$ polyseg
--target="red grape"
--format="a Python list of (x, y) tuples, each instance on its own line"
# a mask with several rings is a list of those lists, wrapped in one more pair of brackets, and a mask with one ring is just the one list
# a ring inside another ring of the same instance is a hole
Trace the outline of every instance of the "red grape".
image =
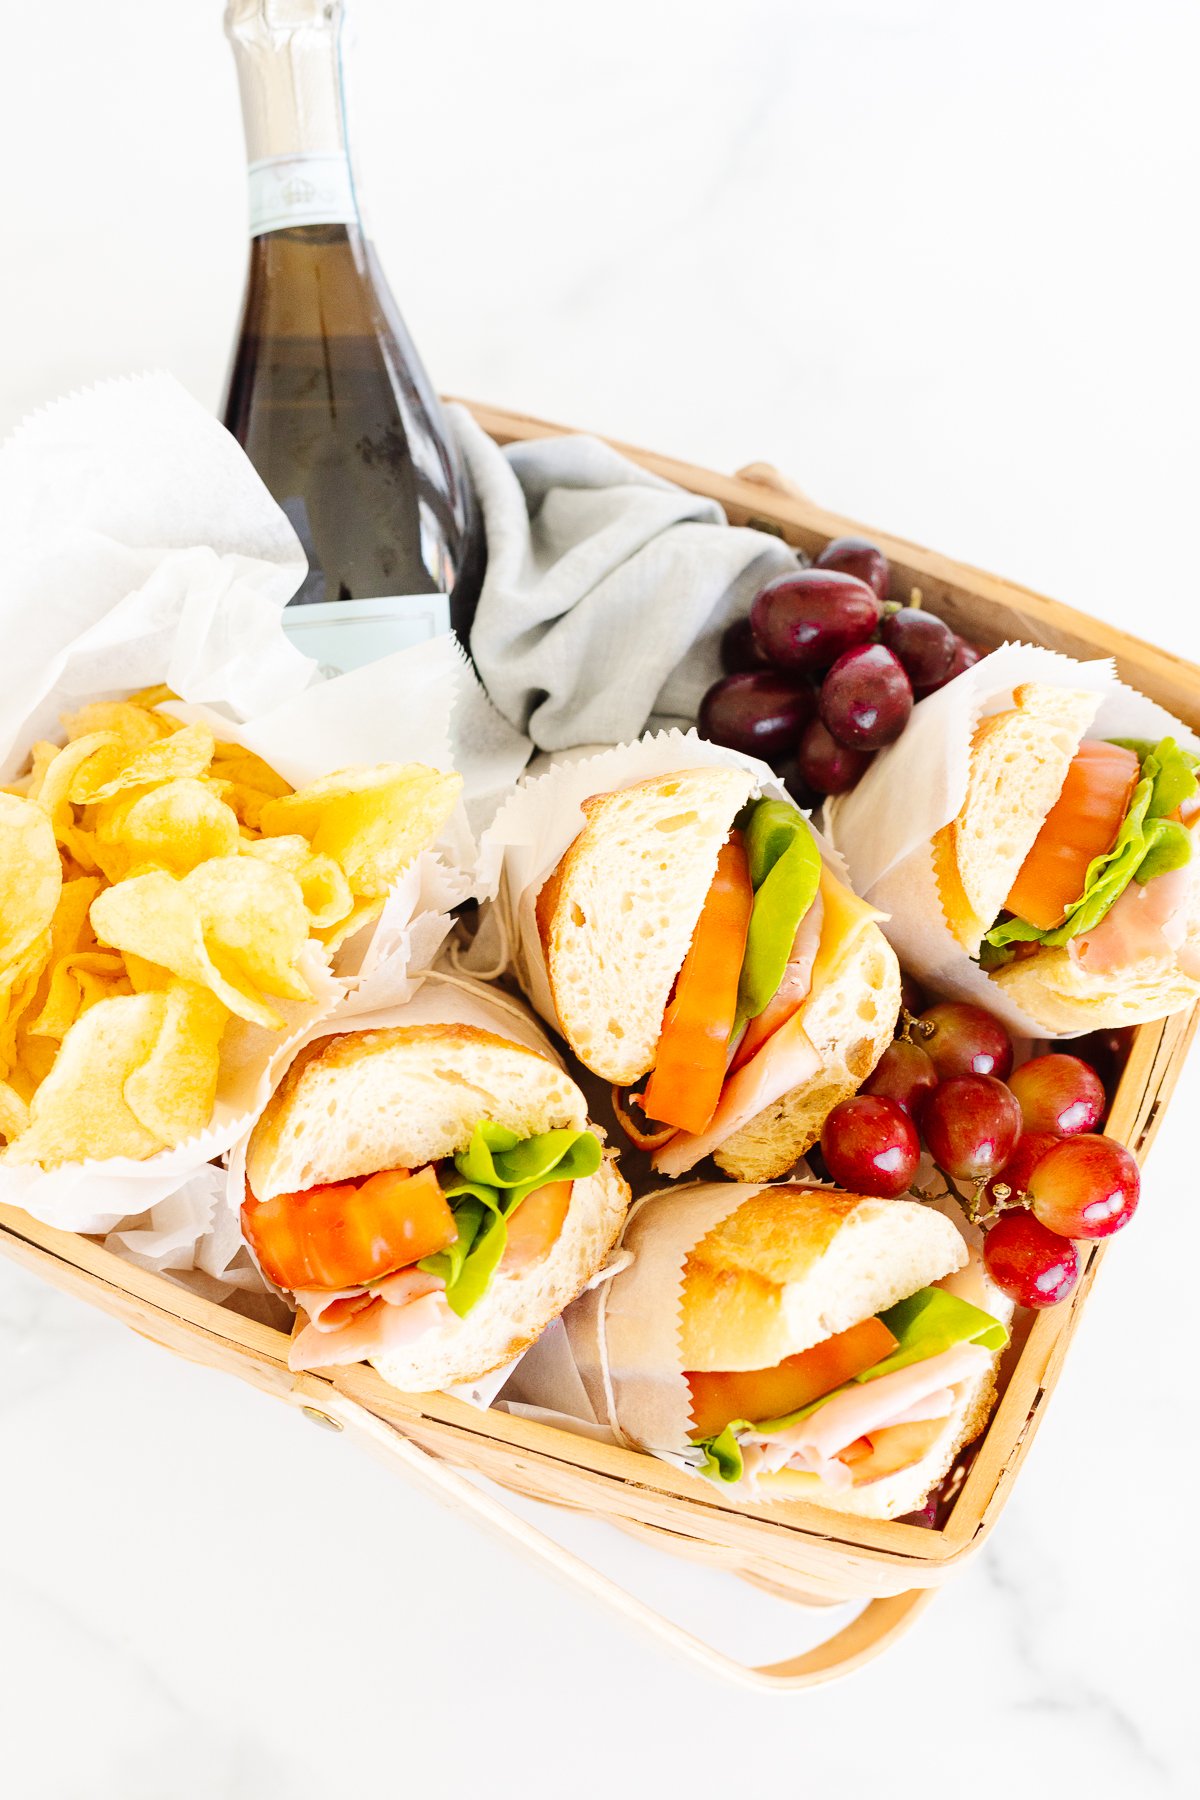
[(1078, 1252), (1073, 1242), (1049, 1230), (1028, 1212), (1015, 1210), (1006, 1213), (990, 1227), (984, 1238), (983, 1261), (991, 1280), (1017, 1304), (1038, 1309), (1055, 1304), (1068, 1297), (1080, 1273)]
[(861, 1094), (843, 1101), (828, 1114), (821, 1136), (821, 1152), (833, 1181), (851, 1192), (892, 1199), (908, 1191), (920, 1160), (920, 1145), (915, 1127), (905, 1110), (892, 1099)]
[(1064, 1236), (1090, 1239), (1105, 1237), (1126, 1226), (1136, 1209), (1140, 1191), (1140, 1172), (1134, 1157), (1122, 1146), (1108, 1137), (1088, 1134), (1065, 1139), (1039, 1161), (1029, 1182), (1029, 1203), (1034, 1214), (1045, 1227)]
[(916, 695), (916, 699), (921, 699), (945, 686), (957, 676), (980, 661), (985, 652), (960, 637), (956, 637), (954, 653), (948, 669), (940, 678), (920, 687)]
[(957, 641), (951, 629), (936, 615), (914, 607), (899, 609), (884, 620), (880, 633), (881, 641), (897, 656), (915, 688), (931, 686), (945, 679), (954, 659)]
[(972, 1074), (994, 1076), (1001, 1081), (1006, 1080), (1012, 1068), (1013, 1048), (1007, 1032), (995, 1017), (980, 1007), (964, 1002), (941, 1002), (920, 1015), (913, 1035), (929, 1056), (941, 1078)]
[(895, 655), (881, 643), (860, 644), (841, 655), (825, 677), (820, 695), (820, 716), (833, 736), (841, 743), (860, 750), (876, 750), (893, 742), (902, 732), (912, 711), (913, 699), (910, 681)]
[(886, 1047), (875, 1069), (863, 1085), (861, 1092), (891, 1099), (911, 1116), (915, 1116), (923, 1097), (937, 1085), (938, 1075), (926, 1052), (916, 1044), (898, 1037)]
[(827, 668), (849, 649), (865, 642), (875, 632), (882, 609), (870, 586), (850, 575), (811, 567), (775, 578), (758, 593), (751, 606), (750, 617), (755, 640), (770, 663), (795, 671), (819, 671)]
[(988, 1202), (993, 1205), (999, 1204), (996, 1188), (1002, 1185), (1010, 1191), (1003, 1199), (1020, 1199), (1027, 1191), (1031, 1174), (1039, 1161), (1061, 1140), (1052, 1133), (1041, 1131), (1025, 1131), (1018, 1139), (1012, 1154), (999, 1172), (987, 1184), (985, 1191)]
[(698, 722), (700, 734), (712, 741), (768, 760), (789, 752), (814, 711), (815, 699), (812, 688), (781, 672), (766, 669), (724, 676), (709, 689), (701, 703)]
[(856, 784), (872, 759), (870, 753), (849, 748), (836, 741), (818, 716), (806, 726), (800, 741), (797, 762), (801, 777), (808, 786), (819, 794), (834, 794), (846, 791)]
[(1010, 1078), (1009, 1085), (1021, 1104), (1025, 1130), (1048, 1132), (1064, 1137), (1093, 1131), (1103, 1115), (1106, 1102), (1104, 1087), (1097, 1073), (1077, 1056), (1054, 1052), (1034, 1058), (1020, 1067)]
[(759, 650), (748, 617), (733, 621), (721, 635), (720, 654), (722, 667), (728, 673), (743, 673), (767, 667), (767, 660)]
[(881, 601), (887, 599), (890, 582), (890, 572), (887, 560), (882, 551), (870, 541), (859, 536), (848, 535), (832, 540), (816, 559), (816, 567), (847, 573), (856, 577), (872, 588)]
[(924, 1101), (920, 1110), (920, 1125), (933, 1158), (950, 1176), (966, 1180), (983, 1180), (995, 1174), (1010, 1160), (1020, 1132), (1021, 1116), (1019, 1104), (1002, 1081), (988, 1075), (964, 1075), (942, 1081)]

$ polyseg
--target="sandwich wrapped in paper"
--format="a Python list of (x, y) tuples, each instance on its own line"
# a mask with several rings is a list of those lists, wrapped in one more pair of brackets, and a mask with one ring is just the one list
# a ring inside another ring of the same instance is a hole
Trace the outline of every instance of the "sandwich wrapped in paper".
[(861, 892), (889, 913), (887, 930), (906, 967), (939, 990), (977, 1001), (1031, 1035), (1069, 1035), (1145, 1022), (1191, 1007), (1200, 996), (1200, 861), (1193, 848), (1200, 811), (1200, 742), (1161, 708), (1115, 681), (1109, 663), (1079, 664), (1049, 651), (1006, 645), (920, 704), (901, 742), (879, 755), (857, 788), (829, 805), (829, 829)]
[(830, 1108), (858, 1089), (890, 1040), (899, 1006), (900, 970), (872, 908), (856, 898), (818, 835), (763, 764), (674, 730), (549, 772), (517, 790), (484, 837), (483, 858), (502, 856), (499, 905), (508, 923), (517, 973), (539, 1012), (560, 1031), (582, 1064), (616, 1088), (617, 1111), (634, 1142), (652, 1151), (656, 1170), (677, 1177), (711, 1154), (734, 1177), (763, 1180), (786, 1172), (816, 1140)]
[(314, 1038), (295, 1057), (253, 1131), (244, 1152), (230, 1162), (245, 1237), (268, 1279), (291, 1294), (307, 1320), (292, 1344), (291, 1367), (302, 1370), (367, 1359), (398, 1389), (421, 1392), (478, 1380), (516, 1357), (601, 1268), (626, 1214), (629, 1190), (588, 1121), (585, 1099), (524, 1007), (506, 995), (434, 973), (403, 1007), (347, 1018), (348, 1030)]
[[(868, 1517), (893, 1518), (918, 1509), (987, 1419), (1011, 1310), (950, 1218), (926, 1204), (865, 1198), (822, 1187), (707, 1184), (648, 1196), (633, 1208), (621, 1243), (633, 1262), (567, 1310), (562, 1329), (592, 1417), (618, 1438), (755, 1498), (793, 1498)], [(505, 1399), (553, 1407), (562, 1404), (562, 1358), (548, 1357), (542, 1377), (539, 1347), (526, 1360)]]

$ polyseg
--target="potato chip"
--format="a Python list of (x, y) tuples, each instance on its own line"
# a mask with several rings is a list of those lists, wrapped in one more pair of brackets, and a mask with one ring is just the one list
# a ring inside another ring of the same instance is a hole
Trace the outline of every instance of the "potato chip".
[(121, 792), (182, 777), (196, 777), (205, 773), (212, 759), (214, 744), (213, 735), (204, 724), (197, 723), (178, 730), (172, 737), (151, 743), (138, 749), (124, 760), (118, 771), (107, 778), (101, 776), (98, 761), (81, 769), (71, 784), (70, 799), (77, 805), (110, 799)]
[(178, 1145), (204, 1128), (213, 1110), (219, 1069), (219, 1043), (230, 1013), (209, 991), (194, 984), (174, 981), (162, 993), (164, 1011), (158, 1038), (145, 1062), (130, 1075), (124, 1086), (124, 1100), (137, 1119), (166, 1146)]
[(182, 979), (209, 988), (237, 1017), (278, 1030), (284, 1022), (262, 995), (309, 1001), (313, 996), (296, 967), (309, 935), (309, 922), (299, 885), (288, 872), (244, 855), (212, 859), (178, 879), (162, 871), (135, 876), (103, 891), (92, 904), (92, 926), (102, 942), (167, 969)]
[[(169, 1002), (165, 993), (116, 997), (96, 1005), (69, 1029), (49, 1074), (32, 1097), (29, 1126), (3, 1153), (8, 1162), (54, 1167), (68, 1161), (119, 1156), (146, 1158), (166, 1146), (166, 1139), (139, 1118), (124, 1094), (129, 1079), (153, 1058), (165, 1027)], [(201, 1129), (211, 1111), (211, 1098), (206, 1112), (185, 1134)]]
[(88, 916), (91, 904), (103, 885), (99, 876), (88, 875), (65, 880), (51, 927), (53, 957), (64, 956), (82, 950), (95, 948), (95, 938)]
[(247, 841), (242, 844), (242, 851), (285, 869), (297, 879), (314, 932), (336, 927), (350, 915), (355, 902), (341, 867), (330, 857), (313, 852), (305, 838), (295, 835)]
[(222, 796), (235, 811), (241, 823), (254, 831), (259, 829), (263, 808), (270, 800), (291, 794), (291, 786), (261, 758), (237, 745), (218, 742), (211, 773), (226, 784)]
[(180, 778), (164, 782), (144, 792), (118, 796), (96, 806), (93, 851), (109, 881), (118, 881), (134, 871), (156, 866), (181, 876), (209, 858), (235, 854), (241, 838), (236, 814), (196, 778)]
[(52, 963), (48, 990), (40, 1009), (25, 1028), (30, 1036), (51, 1038), (61, 1040), (78, 1017), (101, 999), (133, 992), (120, 954), (113, 950), (91, 950), (63, 956)]
[(0, 1080), (0, 1139), (9, 1142), (27, 1129), (29, 1121), (29, 1107), (17, 1090), (3, 1080)]
[(74, 740), (58, 752), (46, 769), (36, 802), (48, 815), (57, 841), (86, 873), (94, 871), (96, 864), (89, 836), (76, 822), (70, 799), (70, 790), (81, 768), (93, 758), (97, 758), (101, 779), (105, 779), (120, 766), (123, 757), (120, 741), (114, 733), (91, 733)]
[(155, 708), (166, 702), (178, 701), (179, 697), (166, 683), (158, 683), (137, 691), (127, 697), (126, 704), (146, 708)]
[(45, 966), (50, 956), (51, 937), (49, 931), (32, 946), (19, 964), (13, 965), (14, 978), (0, 990), (0, 1072), (11, 1076), (21, 1061), (23, 1028), (26, 1020), (37, 1004)]
[(126, 950), (121, 957), (134, 992), (163, 991), (175, 979), (167, 969)]
[(0, 796), (0, 985), (7, 985), (7, 971), (20, 961), (49, 928), (62, 888), (62, 868), (53, 828), (43, 809), (36, 802), (6, 794)]
[(86, 735), (101, 732), (111, 734), (121, 740), (127, 756), (179, 730), (179, 722), (167, 715), (152, 711), (132, 700), (89, 703), (75, 713), (61, 715), (61, 722), (70, 743)]
[(31, 799), (38, 799), (48, 765), (59, 753), (61, 746), (40, 739), (32, 747), (29, 770), (1, 791), (7, 792)]
[(405, 867), (434, 840), (453, 810), (462, 788), (462, 778), (419, 764), (400, 765), (386, 764), (344, 770), (321, 778), (289, 795), (271, 801), (262, 808), (261, 828), (266, 837), (301, 833), (317, 853), (330, 855), (342, 866), (356, 898), (383, 897)]
[(317, 935), (325, 948), (331, 955), (359, 931), (379, 917), (385, 903), (383, 899), (357, 900), (352, 910), (344, 920), (329, 928), (317, 931)]

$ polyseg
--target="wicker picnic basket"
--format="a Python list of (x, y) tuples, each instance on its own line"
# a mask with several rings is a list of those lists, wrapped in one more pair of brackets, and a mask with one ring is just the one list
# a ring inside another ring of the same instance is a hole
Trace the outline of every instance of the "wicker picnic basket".
[[(849, 1674), (898, 1638), (956, 1568), (977, 1551), (1000, 1514), (1056, 1381), (1105, 1250), (1101, 1243), (1088, 1246), (1080, 1279), (1068, 1302), (1035, 1316), (1024, 1342), (1009, 1357), (999, 1402), (953, 1503), (939, 1528), (841, 1517), (798, 1502), (760, 1506), (740, 1502), (652, 1457), (463, 1403), (446, 1395), (401, 1395), (366, 1364), (295, 1376), (287, 1368), (288, 1338), (117, 1258), (91, 1239), (45, 1227), (15, 1209), (0, 1206), (0, 1249), (18, 1262), (185, 1358), (238, 1375), (333, 1429), (348, 1431), (424, 1486), (711, 1668), (752, 1684), (795, 1689)], [(515, 1492), (599, 1516), (667, 1548), (725, 1570), (809, 1607), (865, 1602), (852, 1622), (812, 1651), (762, 1668), (741, 1665), (667, 1621), (478, 1488), (459, 1471), (483, 1475)], [(925, 604), (970, 638), (992, 646), (1010, 637), (1040, 643), (1078, 657), (1113, 656), (1124, 679), (1200, 731), (1200, 668), (1048, 599), (871, 529), (902, 585), (919, 585)], [(616, 447), (653, 472), (721, 503), (731, 522), (765, 527), (813, 554), (834, 536), (867, 528), (819, 509), (765, 464), (730, 478), (620, 445)], [(1184, 1061), (1200, 1012), (1138, 1028), (1106, 1128), (1143, 1163)], [(474, 406), (477, 420), (500, 444), (559, 433), (559, 426)]]

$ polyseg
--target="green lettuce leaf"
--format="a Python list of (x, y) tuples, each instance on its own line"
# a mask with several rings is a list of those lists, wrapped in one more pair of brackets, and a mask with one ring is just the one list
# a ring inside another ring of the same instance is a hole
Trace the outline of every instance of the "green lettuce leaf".
[(733, 1482), (741, 1478), (744, 1464), (738, 1438), (745, 1431), (771, 1435), (801, 1422), (853, 1385), (863, 1384), (935, 1356), (962, 1343), (977, 1343), (996, 1353), (1008, 1343), (1007, 1328), (989, 1314), (939, 1287), (924, 1287), (879, 1316), (897, 1340), (896, 1348), (884, 1359), (814, 1401), (786, 1415), (766, 1421), (733, 1420), (718, 1434), (692, 1440), (705, 1456), (700, 1471), (718, 1481)]
[(810, 826), (796, 809), (782, 802), (762, 800), (754, 807), (743, 830), (754, 897), (739, 983), (734, 1034), (766, 1008), (780, 986), (799, 924), (810, 909), (818, 889), (822, 860)]
[(1141, 883), (1186, 864), (1191, 858), (1191, 837), (1187, 829), (1165, 816), (1200, 790), (1195, 773), (1198, 758), (1179, 748), (1172, 738), (1151, 745), (1141, 740), (1112, 740), (1142, 756), (1142, 772), (1125, 819), (1112, 849), (1089, 864), (1083, 891), (1059, 926), (1043, 931), (1018, 918), (1006, 919), (987, 932), (980, 965), (993, 968), (1008, 959), (996, 954), (1019, 942), (1061, 946), (1080, 933), (1095, 929), (1133, 879)]
[(509, 1129), (490, 1122), (479, 1123), (466, 1150), (454, 1157), (455, 1180), (443, 1181), (443, 1193), (451, 1201), (458, 1235), (448, 1250), (420, 1259), (419, 1269), (444, 1278), (448, 1303), (458, 1316), (463, 1317), (481, 1300), (503, 1255), (507, 1240), (507, 1221), (530, 1193), (552, 1181), (583, 1179), (597, 1172), (602, 1155), (600, 1143), (590, 1130), (559, 1129), (522, 1140)]

